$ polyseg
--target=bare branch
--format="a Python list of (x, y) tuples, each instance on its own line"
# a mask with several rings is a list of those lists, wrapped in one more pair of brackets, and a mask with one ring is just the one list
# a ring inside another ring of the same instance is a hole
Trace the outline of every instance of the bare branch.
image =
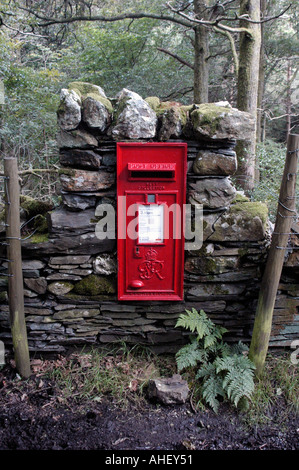
[(229, 31), (224, 31), (218, 28), (219, 27), (214, 27), (214, 29), (215, 31), (220, 33), (226, 35), (229, 40), (231, 46), (231, 50), (233, 55), (234, 63), (235, 63), (236, 75), (238, 75), (239, 65), (239, 61), (234, 39), (232, 35)]
[(2, 20), (1, 24), (8, 29), (13, 31), (17, 33), (15, 34), (20, 34), (24, 36), (28, 36), (40, 38), (47, 38), (47, 36), (42, 35), (30, 32), (20, 31), (22, 30), (17, 29), (7, 25), (7, 24), (2, 21), (4, 20)]
[(186, 14), (173, 8), (170, 4), (171, 3), (167, 3), (167, 5), (170, 9), (172, 11), (191, 23), (199, 25), (214, 27), (218, 27), (218, 28), (231, 33), (246, 33), (250, 35), (251, 37), (252, 33), (249, 29), (241, 27), (233, 28), (228, 26), (221, 23), (221, 21), (234, 21), (238, 20), (238, 16), (236, 14), (234, 18), (222, 16), (217, 17), (216, 19), (212, 21), (201, 19), (193, 18)]
[(23, 7), (19, 7), (22, 9), (33, 15), (37, 18), (43, 22), (38, 25), (43, 27), (48, 26), (55, 24), (59, 24), (79, 22), (93, 22), (97, 21), (108, 22), (114, 22), (127, 19), (138, 19), (147, 18), (152, 19), (163, 20), (171, 22), (187, 27), (192, 27), (193, 23), (192, 22), (170, 16), (169, 15), (148, 13), (144, 12), (130, 12), (118, 15), (112, 17), (108, 17), (100, 15), (80, 16), (76, 16), (60, 18), (51, 18), (42, 15), (33, 10)]
[(172, 57), (184, 65), (194, 70), (194, 66), (190, 63), (177, 55), (168, 50), (163, 48), (157, 47), (157, 51), (158, 50)]
[(240, 16), (236, 15), (236, 17), (238, 20), (242, 20), (251, 23), (256, 24), (260, 24), (264, 23), (277, 19), (281, 17), (291, 8), (292, 4), (289, 5), (289, 6), (285, 8), (282, 12), (275, 16), (267, 17), (258, 21), (253, 20), (247, 15), (242, 15)]
[[(55, 168), (51, 169), (32, 169), (22, 170), (17, 173), (20, 175), (25, 175), (30, 174), (36, 176), (41, 176), (37, 174), (40, 173), (58, 173), (59, 169), (58, 168)], [(1, 171), (0, 176), (4, 176), (4, 172), (3, 174)]]

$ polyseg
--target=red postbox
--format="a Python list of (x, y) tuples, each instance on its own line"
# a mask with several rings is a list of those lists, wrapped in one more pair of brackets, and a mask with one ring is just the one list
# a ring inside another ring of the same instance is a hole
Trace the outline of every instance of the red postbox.
[(186, 196), (187, 143), (117, 143), (117, 162), (118, 242), (118, 300), (183, 300), (184, 247), (184, 207)]

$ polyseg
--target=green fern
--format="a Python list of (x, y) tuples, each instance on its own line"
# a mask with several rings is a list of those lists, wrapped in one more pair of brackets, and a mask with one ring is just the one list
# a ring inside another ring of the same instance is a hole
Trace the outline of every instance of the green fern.
[(205, 362), (207, 359), (207, 354), (204, 350), (198, 349), (198, 344), (195, 338), (191, 343), (184, 346), (177, 352), (176, 357), (177, 366), (179, 371), (180, 371), (189, 367), (195, 367), (198, 362)]
[(235, 406), (238, 406), (240, 400), (246, 398), (249, 400), (254, 390), (254, 371), (255, 367), (248, 357), (241, 355), (234, 354), (234, 355), (216, 359), (215, 362), (216, 370), (217, 374), (224, 373), (223, 384), (223, 388), (226, 392), (229, 399), (233, 402)]
[(186, 314), (182, 314), (180, 315), (176, 324), (176, 327), (182, 327), (189, 330), (193, 333), (196, 332), (197, 334), (197, 340), (204, 338), (205, 343), (204, 347), (208, 347), (216, 342), (217, 339), (221, 339), (223, 334), (228, 331), (224, 328), (216, 325), (211, 321), (202, 309), (199, 314), (196, 309), (192, 307), (192, 310), (186, 310)]
[(224, 397), (225, 395), (222, 385), (222, 379), (217, 374), (216, 369), (214, 364), (210, 363), (211, 364), (207, 364), (197, 371), (196, 378), (202, 378), (203, 380), (201, 390), (204, 401), (212, 408), (215, 413), (217, 414), (220, 403), (217, 397)]
[(192, 310), (186, 310), (186, 314), (181, 314), (176, 325), (197, 334), (197, 336), (192, 338), (191, 343), (181, 348), (176, 355), (177, 366), (179, 371), (189, 368), (198, 368), (195, 379), (199, 381), (201, 393), (203, 400), (217, 413), (220, 403), (219, 398), (228, 398), (236, 407), (243, 403), (248, 404), (254, 389), (254, 365), (244, 353), (248, 351), (248, 347), (240, 342), (238, 344), (230, 346), (222, 340), (222, 335), (228, 331), (224, 328), (216, 325), (211, 321), (203, 310), (198, 313), (193, 307)]

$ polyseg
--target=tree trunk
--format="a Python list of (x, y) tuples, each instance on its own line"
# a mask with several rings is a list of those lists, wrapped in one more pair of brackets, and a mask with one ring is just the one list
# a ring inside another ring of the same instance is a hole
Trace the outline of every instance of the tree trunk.
[(291, 62), (289, 59), (287, 62), (287, 80), (286, 101), (286, 139), (288, 139), (288, 135), (290, 134), (291, 128), (291, 110), (292, 106), (291, 95)]
[(285, 256), (285, 247), (287, 246), (292, 222), (295, 215), (296, 215), (295, 196), (297, 165), (299, 141), (299, 135), (289, 135), (285, 166), (281, 184), (275, 227), (272, 237), (271, 244), (261, 285), (253, 330), (249, 353), (249, 357), (256, 366), (256, 375), (261, 375), (267, 354), (272, 325), (273, 311)]
[[(251, 113), (257, 119), (257, 105), (259, 72), (259, 65), (261, 38), (260, 24), (251, 23), (241, 20), (240, 26), (248, 29), (250, 33), (241, 33), (240, 38), (239, 67), (237, 93), (237, 106), (239, 110)], [(247, 194), (254, 188), (255, 166), (256, 132), (255, 128), (249, 141), (239, 141), (236, 148), (238, 159), (237, 181)], [(240, 7), (240, 15), (248, 15), (253, 21), (260, 21), (260, 0), (241, 0)]]
[[(194, 37), (194, 103), (200, 104), (201, 103), (207, 103), (208, 101), (209, 68), (208, 57), (209, 59), (209, 31), (207, 27), (201, 25), (194, 26), (195, 39)], [(204, 18), (205, 14), (205, 5), (209, 1), (199, 0), (194, 0), (194, 14), (200, 18)]]
[(20, 210), (19, 205), (20, 201), (19, 190), (19, 181), (17, 159), (13, 157), (4, 157), (4, 170), (7, 181), (6, 186), (6, 219), (7, 229), (6, 234), (8, 246), (7, 248), (8, 268), (8, 290), (10, 317), (11, 331), (16, 364), (17, 370), (22, 378), (27, 378), (31, 375), (29, 351), (28, 347), (27, 334), (24, 310), (23, 278), (22, 265), (20, 227)]
[[(261, 43), (260, 54), (259, 77), (258, 89), (257, 106), (257, 134), (256, 139), (257, 143), (262, 142), (263, 108), (263, 102), (265, 87), (265, 61), (264, 38), (264, 25), (262, 22), (261, 27)], [(261, 10), (261, 18), (264, 18), (266, 15), (266, 0), (260, 0)]]

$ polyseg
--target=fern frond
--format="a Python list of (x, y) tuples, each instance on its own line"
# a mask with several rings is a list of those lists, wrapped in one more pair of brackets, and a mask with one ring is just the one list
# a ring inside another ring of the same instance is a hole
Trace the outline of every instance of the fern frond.
[(192, 333), (196, 332), (198, 336), (198, 340), (203, 338), (204, 336), (209, 334), (211, 329), (213, 328), (213, 324), (202, 309), (199, 314), (196, 309), (193, 307), (191, 311), (186, 309), (186, 314), (181, 314), (177, 320), (176, 327), (180, 326), (191, 331)]
[(215, 336), (211, 335), (208, 335), (204, 337), (204, 349), (211, 348), (216, 345), (217, 341), (217, 338)]
[(198, 369), (197, 373), (195, 379), (202, 378), (212, 375), (215, 375), (215, 367), (213, 363), (206, 363)]
[(220, 403), (217, 397), (221, 396), (223, 397), (224, 395), (221, 378), (219, 377), (215, 374), (213, 374), (208, 377), (204, 382), (202, 386), (202, 394), (203, 398), (205, 401), (213, 410), (216, 414), (218, 411), (219, 405)]
[(249, 347), (245, 344), (240, 341), (236, 344), (233, 344), (231, 347), (231, 354), (237, 354), (239, 355), (244, 354), (244, 353), (249, 351)]
[(197, 311), (193, 308), (192, 311), (186, 309), (186, 314), (181, 314), (179, 317), (175, 326), (178, 327), (182, 327), (189, 330), (193, 333), (195, 331), (198, 323), (199, 316)]
[(198, 348), (198, 344), (195, 338), (191, 343), (184, 346), (176, 353), (176, 358), (177, 366), (179, 371), (188, 367), (195, 367), (198, 362), (203, 362), (206, 358), (204, 351)]
[(224, 373), (222, 385), (227, 394), (227, 397), (233, 402), (235, 406), (238, 406), (240, 399), (245, 397), (249, 400), (254, 390), (254, 370), (255, 368), (253, 364), (246, 356), (234, 354), (234, 355), (216, 359), (215, 364), (217, 374)]

